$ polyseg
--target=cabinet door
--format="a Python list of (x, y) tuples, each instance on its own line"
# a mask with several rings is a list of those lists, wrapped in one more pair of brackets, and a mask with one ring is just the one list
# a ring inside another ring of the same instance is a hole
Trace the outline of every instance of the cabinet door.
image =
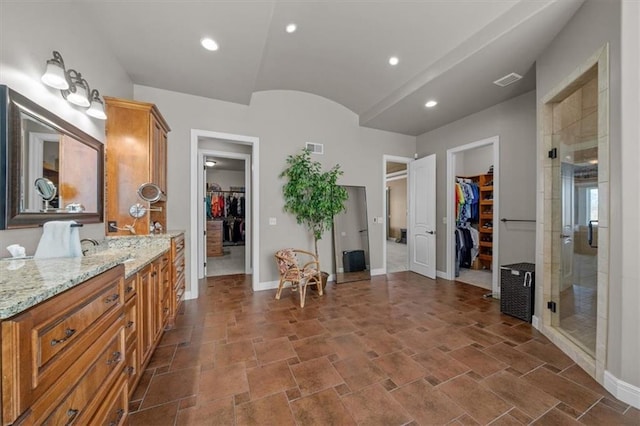
[(139, 272), (139, 295), (142, 296), (139, 302), (141, 305), (142, 319), (141, 323), (143, 327), (139, 327), (139, 338), (142, 342), (141, 347), (142, 361), (141, 365), (145, 365), (151, 355), (153, 344), (155, 337), (155, 325), (154, 320), (155, 316), (153, 282), (153, 265), (148, 265)]
[(166, 195), (166, 179), (167, 157), (167, 137), (166, 133), (157, 120), (153, 119), (151, 121), (151, 145), (150, 149), (151, 161), (151, 178), (152, 182), (158, 185)]

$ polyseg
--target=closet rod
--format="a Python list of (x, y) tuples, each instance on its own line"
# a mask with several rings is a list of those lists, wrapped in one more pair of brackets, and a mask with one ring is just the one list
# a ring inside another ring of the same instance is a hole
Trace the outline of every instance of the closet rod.
[(536, 222), (536, 220), (522, 219), (511, 219), (503, 218), (502, 217), (501, 222)]

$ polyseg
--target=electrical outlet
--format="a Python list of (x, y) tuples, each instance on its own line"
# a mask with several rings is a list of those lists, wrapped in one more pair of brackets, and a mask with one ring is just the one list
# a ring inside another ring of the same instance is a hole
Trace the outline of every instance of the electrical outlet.
[(108, 232), (117, 232), (117, 221), (108, 221)]

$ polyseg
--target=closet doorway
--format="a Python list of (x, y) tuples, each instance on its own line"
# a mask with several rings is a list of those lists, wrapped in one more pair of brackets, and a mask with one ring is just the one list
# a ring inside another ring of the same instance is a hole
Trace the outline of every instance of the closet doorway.
[(409, 158), (391, 156), (385, 155), (383, 161), (383, 169), (385, 173), (384, 190), (385, 212), (384, 254), (386, 273), (409, 271), (409, 256), (407, 236), (408, 224), (408, 203), (409, 199), (408, 180), (408, 164), (413, 160)]
[(247, 212), (247, 195), (247, 183), (250, 177), (249, 172), (250, 158), (249, 154), (223, 152), (219, 151), (202, 151), (204, 167), (204, 212), (206, 236), (204, 241), (205, 273), (207, 277), (249, 273), (250, 245), (247, 238), (250, 213)]
[(498, 136), (447, 150), (447, 231), (447, 251), (448, 279), (484, 288), (492, 295), (499, 296), (498, 235), (498, 163), (499, 159)]

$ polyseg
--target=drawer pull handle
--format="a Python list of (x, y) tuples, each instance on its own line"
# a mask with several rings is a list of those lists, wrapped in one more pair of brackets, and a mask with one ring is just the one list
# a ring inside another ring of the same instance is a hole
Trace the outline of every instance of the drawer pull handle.
[(130, 286), (126, 288), (126, 293), (129, 293), (133, 291), (134, 290), (133, 286)]
[(112, 357), (107, 360), (106, 363), (108, 365), (116, 364), (116, 363), (120, 362), (121, 358), (121, 352), (117, 351), (112, 354)]
[(116, 412), (117, 416), (115, 420), (110, 422), (109, 425), (110, 426), (114, 426), (118, 425), (124, 414), (124, 409), (121, 408)]
[(69, 420), (67, 424), (70, 424), (77, 415), (79, 412), (79, 410), (77, 409), (68, 409), (67, 413), (66, 413), (69, 418)]
[(65, 331), (65, 337), (59, 339), (55, 339), (51, 340), (51, 346), (54, 346), (60, 343), (62, 343), (69, 339), (76, 331), (75, 329), (67, 328)]
[(109, 296), (105, 299), (105, 303), (108, 304), (118, 300), (119, 298), (119, 293), (118, 295), (117, 293), (110, 296)]
[(133, 326), (134, 322), (132, 321), (128, 321), (126, 325), (126, 328), (131, 328), (129, 327)]
[(135, 368), (133, 366), (129, 366), (126, 370), (127, 374), (130, 376), (132, 376), (134, 374)]

